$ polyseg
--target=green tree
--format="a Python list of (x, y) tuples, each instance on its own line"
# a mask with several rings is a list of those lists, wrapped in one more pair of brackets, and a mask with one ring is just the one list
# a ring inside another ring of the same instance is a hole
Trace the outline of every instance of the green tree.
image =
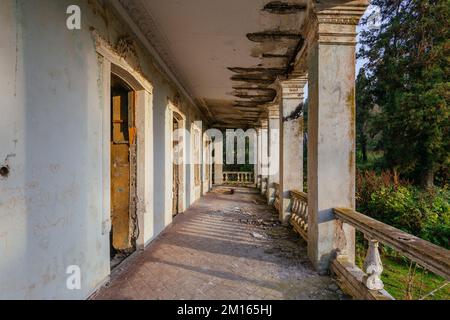
[[(421, 182), (425, 186), (433, 186), (434, 176), (437, 170), (448, 169), (450, 165), (450, 112), (449, 108), (450, 88), (449, 78), (450, 40), (450, 0), (373, 0), (372, 4), (380, 9), (380, 28), (370, 28), (362, 32), (360, 41), (362, 45), (359, 55), (369, 61), (364, 65), (373, 89), (374, 102), (380, 106), (382, 112), (378, 115), (376, 123), (378, 128), (382, 133), (381, 141), (387, 165), (402, 174)], [(369, 23), (370, 19), (365, 19), (363, 23)]]
[(356, 84), (356, 90), (357, 94), (356, 99), (356, 115), (357, 119), (356, 124), (357, 144), (362, 154), (362, 160), (365, 164), (368, 158), (367, 155), (367, 146), (368, 142), (367, 129), (370, 118), (370, 111), (373, 106), (373, 99), (371, 91), (370, 82), (367, 78), (364, 69), (360, 69), (357, 79)]

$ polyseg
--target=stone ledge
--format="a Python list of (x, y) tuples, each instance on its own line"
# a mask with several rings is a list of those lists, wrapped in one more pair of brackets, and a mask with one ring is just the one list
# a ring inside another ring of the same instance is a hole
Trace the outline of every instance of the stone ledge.
[(330, 267), (332, 272), (336, 277), (339, 285), (343, 291), (351, 296), (355, 299), (360, 300), (395, 300), (387, 291), (383, 290), (376, 291), (374, 290), (369, 290), (364, 284), (362, 280), (365, 274), (362, 270), (357, 267), (352, 263), (344, 256), (340, 256), (333, 260)]

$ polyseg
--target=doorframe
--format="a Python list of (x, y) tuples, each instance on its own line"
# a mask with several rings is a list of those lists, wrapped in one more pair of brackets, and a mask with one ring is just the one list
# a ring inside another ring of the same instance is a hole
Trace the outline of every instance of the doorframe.
[(136, 186), (136, 212), (139, 230), (139, 235), (136, 241), (137, 250), (143, 248), (146, 240), (151, 237), (153, 224), (145, 223), (154, 220), (150, 215), (153, 211), (151, 207), (153, 203), (153, 109), (152, 101), (153, 86), (139, 71), (134, 69), (115, 49), (94, 30), (92, 34), (94, 38), (99, 65), (101, 72), (101, 77), (102, 129), (101, 137), (102, 141), (102, 199), (101, 230), (102, 235), (109, 235), (111, 228), (111, 152), (110, 144), (111, 134), (111, 74), (116, 75), (129, 85), (135, 94), (135, 124), (137, 133)]
[[(190, 135), (191, 137), (190, 146), (191, 180), (191, 189), (190, 196), (191, 194), (190, 204), (194, 203), (197, 200), (202, 196), (203, 192), (203, 176), (204, 178), (203, 169), (203, 153), (204, 149), (203, 142), (203, 134), (202, 129), (201, 122), (195, 121), (191, 123)], [(199, 179), (198, 184), (196, 184), (195, 177), (195, 167), (198, 163), (199, 167)], [(194, 149), (196, 144), (198, 144), (198, 150)]]
[(166, 186), (166, 217), (165, 226), (171, 223), (173, 216), (173, 202), (172, 198), (173, 186), (173, 126), (174, 125), (173, 120), (175, 116), (178, 121), (181, 134), (182, 144), (182, 163), (179, 169), (181, 172), (180, 176), (181, 180), (180, 183), (178, 205), (180, 214), (186, 210), (186, 154), (187, 150), (186, 123), (186, 116), (168, 97), (167, 101), (168, 101), (166, 110), (167, 120), (167, 129), (166, 131), (168, 140), (165, 142), (167, 153), (166, 153), (168, 161), (166, 163), (166, 177), (167, 181)]

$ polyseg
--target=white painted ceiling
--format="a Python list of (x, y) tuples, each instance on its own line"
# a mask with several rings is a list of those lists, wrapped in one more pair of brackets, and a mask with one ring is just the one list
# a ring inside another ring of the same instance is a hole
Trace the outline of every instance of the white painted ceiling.
[[(203, 100), (211, 111), (218, 122), (225, 124), (236, 118), (248, 117), (249, 124), (259, 116), (250, 112), (246, 115), (244, 109), (233, 106), (234, 101), (239, 99), (232, 95), (234, 86), (243, 86), (248, 87), (250, 83), (231, 81), (231, 77), (238, 73), (229, 71), (228, 67), (259, 68), (286, 68), (290, 58), (262, 58), (262, 53), (277, 54), (291, 53), (298, 43), (298, 39), (277, 39), (270, 41), (255, 42), (248, 39), (247, 34), (269, 31), (299, 33), (305, 19), (305, 10), (298, 10), (290, 14), (276, 14), (262, 10), (269, 3), (279, 3), (269, 0), (141, 0), (155, 25), (154, 36), (158, 38), (157, 43), (163, 46), (180, 79), (192, 93), (196, 99)], [(306, 1), (290, 1), (289, 4), (306, 4)]]

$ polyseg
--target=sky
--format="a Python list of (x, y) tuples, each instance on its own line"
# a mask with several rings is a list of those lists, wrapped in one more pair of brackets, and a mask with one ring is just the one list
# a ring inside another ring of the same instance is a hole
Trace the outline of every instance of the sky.
[[(363, 17), (367, 17), (374, 12), (378, 11), (377, 10), (375, 6), (370, 5), (367, 9)], [(356, 75), (358, 75), (359, 71), (363, 66), (364, 64), (364, 60), (362, 59), (357, 59), (356, 64)], [(357, 26), (357, 32), (358, 34), (357, 41), (359, 41), (359, 33), (360, 35), (361, 30), (365, 30), (367, 27), (368, 26), (361, 27), (363, 26)], [(360, 46), (358, 43), (356, 47), (356, 51), (357, 53), (360, 47)]]

